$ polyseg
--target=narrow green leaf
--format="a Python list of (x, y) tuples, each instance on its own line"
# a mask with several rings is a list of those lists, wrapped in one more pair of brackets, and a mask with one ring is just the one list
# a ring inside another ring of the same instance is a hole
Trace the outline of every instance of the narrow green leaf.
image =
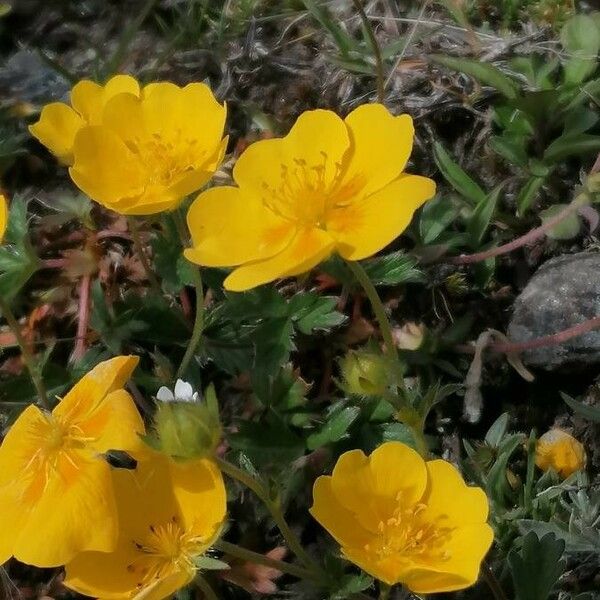
[(519, 86), (494, 65), (471, 59), (454, 57), (442, 55), (430, 55), (430, 59), (434, 62), (455, 70), (466, 74), (474, 78), (484, 85), (488, 85), (492, 87), (509, 99), (513, 99), (517, 97), (519, 90)]
[(560, 394), (565, 403), (576, 413), (580, 415), (584, 418), (593, 422), (600, 423), (600, 408), (588, 405), (576, 400), (562, 391)]
[(564, 66), (564, 79), (567, 84), (578, 85), (597, 69), (597, 56), (600, 49), (600, 32), (593, 18), (584, 14), (577, 14), (570, 18), (562, 28), (560, 37), (563, 46), (571, 56)]
[(559, 137), (547, 147), (544, 156), (544, 161), (548, 163), (555, 163), (563, 160), (571, 156), (577, 155), (594, 154), (600, 151), (600, 136), (583, 133), (577, 134), (566, 134)]
[(538, 192), (544, 184), (546, 180), (546, 177), (531, 176), (521, 189), (516, 199), (517, 213), (520, 216), (524, 216), (535, 200)]
[(474, 204), (477, 204), (486, 197), (486, 193), (451, 157), (442, 144), (438, 142), (434, 142), (433, 148), (435, 161), (442, 174), (451, 186), (458, 192)]
[(470, 238), (471, 244), (475, 249), (479, 246), (486, 232), (495, 213), (496, 206), (503, 188), (505, 184), (500, 184), (493, 190), (482, 200), (478, 204), (473, 211), (467, 225), (467, 231)]

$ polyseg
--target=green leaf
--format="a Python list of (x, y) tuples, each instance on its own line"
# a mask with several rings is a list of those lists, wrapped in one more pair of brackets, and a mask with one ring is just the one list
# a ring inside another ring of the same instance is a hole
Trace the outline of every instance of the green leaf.
[(566, 115), (564, 127), (564, 133), (572, 135), (586, 132), (597, 124), (600, 118), (596, 111), (586, 107), (580, 107), (571, 111)]
[(571, 56), (564, 66), (564, 75), (565, 83), (573, 85), (581, 84), (597, 67), (597, 56), (600, 49), (600, 32), (593, 18), (584, 14), (577, 14), (569, 19), (562, 28), (560, 37), (563, 47), (569, 52)]
[(423, 244), (429, 244), (436, 240), (439, 236), (456, 218), (460, 212), (460, 208), (455, 205), (449, 198), (439, 195), (437, 195), (434, 199), (426, 203), (421, 212), (419, 219), (419, 231)]
[(348, 317), (336, 310), (338, 299), (333, 297), (324, 297), (311, 293), (302, 293), (294, 296), (289, 300), (290, 315), (297, 329), (301, 332), (307, 335), (319, 331), (327, 331), (345, 322)]
[(544, 161), (548, 163), (556, 163), (572, 156), (579, 155), (594, 154), (600, 151), (600, 136), (583, 133), (577, 134), (565, 134), (559, 137), (547, 147), (544, 156)]
[(562, 391), (560, 394), (565, 403), (577, 414), (578, 414), (584, 418), (593, 422), (600, 423), (600, 408), (595, 406), (591, 406), (578, 401)]
[(538, 538), (551, 534), (565, 543), (565, 549), (567, 553), (589, 552), (598, 553), (598, 539), (589, 539), (576, 531), (570, 532), (567, 528), (567, 524), (563, 527), (557, 523), (539, 521), (527, 519), (519, 519), (517, 523), (519, 530), (522, 534), (526, 534), (530, 532), (534, 532)]
[(475, 249), (479, 246), (486, 232), (495, 213), (496, 206), (504, 186), (504, 184), (500, 184), (493, 190), (482, 200), (477, 204), (470, 217), (467, 224), (467, 232), (469, 236), (471, 244)]
[(509, 413), (502, 413), (491, 426), (486, 434), (485, 439), (486, 444), (494, 448), (498, 447), (506, 434), (510, 417)]
[(305, 449), (304, 441), (300, 438), (280, 419), (271, 413), (259, 422), (241, 422), (237, 432), (229, 436), (228, 440), (232, 448), (245, 453), (258, 468), (272, 465), (286, 465), (289, 469), (289, 463), (301, 456)]
[(517, 213), (520, 216), (524, 216), (531, 206), (536, 198), (538, 192), (544, 184), (546, 180), (546, 177), (531, 176), (527, 181), (519, 193), (516, 199)]
[(278, 318), (267, 320), (256, 328), (253, 336), (256, 353), (255, 352), (254, 376), (259, 377), (266, 377), (277, 372), (280, 366), (286, 363), (289, 359), (290, 353), (294, 347), (293, 338), (293, 324), (291, 319), (287, 316)]
[(436, 141), (433, 145), (434, 157), (436, 164), (447, 181), (455, 190), (469, 200), (474, 204), (478, 203), (486, 197), (484, 190), (452, 159), (442, 144)]
[(508, 463), (516, 449), (523, 443), (523, 436), (519, 434), (513, 434), (505, 437), (498, 451), (498, 457), (490, 469), (486, 479), (486, 490), (490, 498), (501, 506), (506, 502), (511, 503), (511, 489), (507, 477), (507, 471)]
[(348, 436), (347, 431), (360, 414), (360, 408), (356, 406), (350, 406), (336, 405), (325, 418), (325, 423), (320, 427), (318, 431), (309, 435), (307, 439), (307, 448), (311, 451), (331, 443), (337, 442)]
[(424, 278), (423, 273), (416, 268), (417, 260), (401, 251), (363, 261), (362, 265), (373, 284), (377, 286), (396, 285), (407, 283), (423, 282)]
[(566, 568), (566, 561), (562, 559), (565, 548), (565, 543), (550, 533), (540, 538), (532, 530), (522, 540), (523, 544), (520, 550), (512, 550), (508, 555), (508, 563), (510, 567), (516, 594), (516, 600), (547, 600), (554, 586)]
[(510, 163), (525, 168), (528, 162), (528, 155), (526, 151), (526, 139), (520, 135), (503, 135), (501, 136), (492, 136), (489, 141), (490, 147), (498, 154), (504, 158)]
[(220, 560), (207, 555), (202, 555), (194, 558), (193, 562), (196, 567), (201, 570), (216, 570), (220, 571), (225, 570), (229, 570), (230, 566), (229, 564)]
[[(560, 222), (546, 232), (547, 237), (556, 240), (569, 240), (578, 236), (581, 230), (581, 220), (576, 212), (572, 212)], [(539, 215), (543, 224), (555, 217), (569, 205), (563, 204), (555, 204), (544, 210), (540, 211)]]
[(11, 203), (4, 243), (0, 248), (0, 295), (7, 301), (12, 300), (20, 291), (34, 273), (38, 270), (40, 263), (32, 247), (29, 239), (27, 214), (28, 200), (21, 196), (15, 196)]
[(359, 50), (360, 48), (355, 39), (350, 36), (341, 28), (333, 17), (328, 12), (325, 7), (314, 0), (302, 0), (306, 8), (314, 18), (318, 21), (320, 25), (330, 33), (334, 39), (342, 56), (347, 57), (351, 50)]
[(442, 55), (431, 55), (430, 59), (434, 62), (466, 74), (474, 78), (484, 85), (488, 85), (494, 88), (509, 99), (513, 99), (517, 97), (519, 90), (518, 85), (492, 64), (465, 58), (460, 58)]

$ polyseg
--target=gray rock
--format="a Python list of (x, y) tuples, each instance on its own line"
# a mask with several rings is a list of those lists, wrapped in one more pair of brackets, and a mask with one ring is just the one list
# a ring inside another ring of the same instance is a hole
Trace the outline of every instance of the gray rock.
[[(515, 301), (513, 314), (508, 327), (508, 337), (515, 342), (524, 342), (537, 338), (554, 334), (600, 315), (600, 254), (580, 253), (549, 260), (538, 270)], [(600, 329), (571, 339), (562, 344), (529, 350), (521, 355), (526, 364), (551, 370), (564, 366), (588, 365), (600, 362)]]

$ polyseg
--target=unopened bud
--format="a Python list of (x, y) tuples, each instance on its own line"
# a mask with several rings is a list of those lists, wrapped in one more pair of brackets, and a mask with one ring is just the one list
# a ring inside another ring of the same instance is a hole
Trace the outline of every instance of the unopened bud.
[(372, 396), (380, 395), (384, 394), (390, 383), (390, 378), (387, 360), (384, 356), (368, 351), (350, 351), (340, 360), (340, 369), (342, 377), (342, 382), (341, 386), (346, 393), (355, 395)]

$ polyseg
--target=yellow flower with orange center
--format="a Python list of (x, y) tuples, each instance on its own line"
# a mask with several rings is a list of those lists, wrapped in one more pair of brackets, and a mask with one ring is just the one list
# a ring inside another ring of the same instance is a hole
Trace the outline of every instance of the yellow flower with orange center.
[(6, 199), (4, 195), (0, 192), (0, 243), (3, 241), (7, 226), (8, 222), (8, 204)]
[[(109, 80), (104, 89), (90, 82), (81, 82), (72, 89), (72, 104), (79, 114), (66, 105), (45, 107), (39, 122), (31, 127), (32, 133), (71, 166), (69, 172), (74, 182), (85, 194), (105, 207), (125, 215), (146, 215), (176, 208), (183, 198), (202, 187), (211, 177), (223, 159), (227, 143), (223, 135), (227, 107), (218, 103), (207, 85), (200, 83), (192, 83), (183, 87), (167, 82), (152, 83), (141, 88), (133, 78), (122, 76)], [(54, 118), (54, 112), (60, 112), (64, 119)], [(83, 108), (91, 108), (83, 115)]]
[(443, 460), (424, 461), (418, 453), (400, 442), (387, 442), (380, 446), (368, 457), (360, 450), (347, 451), (339, 458), (331, 476), (320, 476), (315, 483), (313, 492), (314, 502), (310, 512), (340, 544), (343, 555), (372, 576), (390, 585), (403, 584), (418, 595), (463, 589), (476, 582), (481, 563), (493, 540), (493, 531), (487, 523), (488, 501), (482, 489), (467, 486), (454, 466)]
[(144, 432), (143, 423), (131, 397), (122, 387), (137, 365), (137, 357), (121, 356), (100, 364), (81, 379), (49, 414), (32, 405), (25, 409), (8, 432), (0, 448), (0, 565), (13, 555), (22, 562), (42, 567), (60, 566), (70, 560), (78, 553), (86, 550), (111, 551), (116, 543), (118, 526), (109, 466), (102, 454), (110, 450), (136, 451), (141, 445), (139, 435)]
[(212, 267), (238, 267), (226, 278), (224, 286), (229, 290), (242, 291), (279, 278), (305, 273), (334, 252), (351, 261), (363, 259), (379, 251), (405, 230), (417, 208), (436, 193), (433, 180), (403, 172), (411, 152), (414, 134), (412, 120), (408, 115), (392, 116), (382, 104), (361, 105), (343, 120), (333, 112), (325, 110), (308, 111), (301, 115), (286, 137), (255, 142), (238, 159), (232, 175), (238, 187), (223, 186), (211, 189), (199, 195), (188, 212), (188, 223), (194, 246), (184, 252), (190, 262)]
[(31, 134), (35, 137), (65, 164), (72, 164), (73, 158), (73, 146), (76, 135), (80, 129), (87, 125), (100, 125), (102, 118), (102, 112), (107, 102), (117, 94), (126, 93), (139, 97), (140, 91), (139, 83), (132, 77), (127, 75), (117, 75), (112, 78), (103, 86), (89, 80), (82, 80), (73, 87), (70, 96), (70, 105), (60, 102), (50, 103), (43, 108), (39, 120), (29, 127)]
[(205, 459), (177, 462), (165, 455), (152, 452), (141, 458), (135, 471), (119, 470), (112, 471), (120, 524), (120, 536), (114, 552), (84, 552), (66, 566), (66, 586), (78, 592), (106, 600), (163, 600), (190, 582), (197, 572), (196, 560), (209, 549), (220, 533), (226, 513), (226, 493), (221, 473), (212, 461)]
[(576, 472), (585, 468), (586, 460), (586, 454), (583, 445), (571, 435), (560, 429), (551, 429), (540, 437), (536, 446), (535, 457), (536, 465), (540, 468), (545, 471), (552, 469), (558, 473), (561, 477), (566, 478)]

